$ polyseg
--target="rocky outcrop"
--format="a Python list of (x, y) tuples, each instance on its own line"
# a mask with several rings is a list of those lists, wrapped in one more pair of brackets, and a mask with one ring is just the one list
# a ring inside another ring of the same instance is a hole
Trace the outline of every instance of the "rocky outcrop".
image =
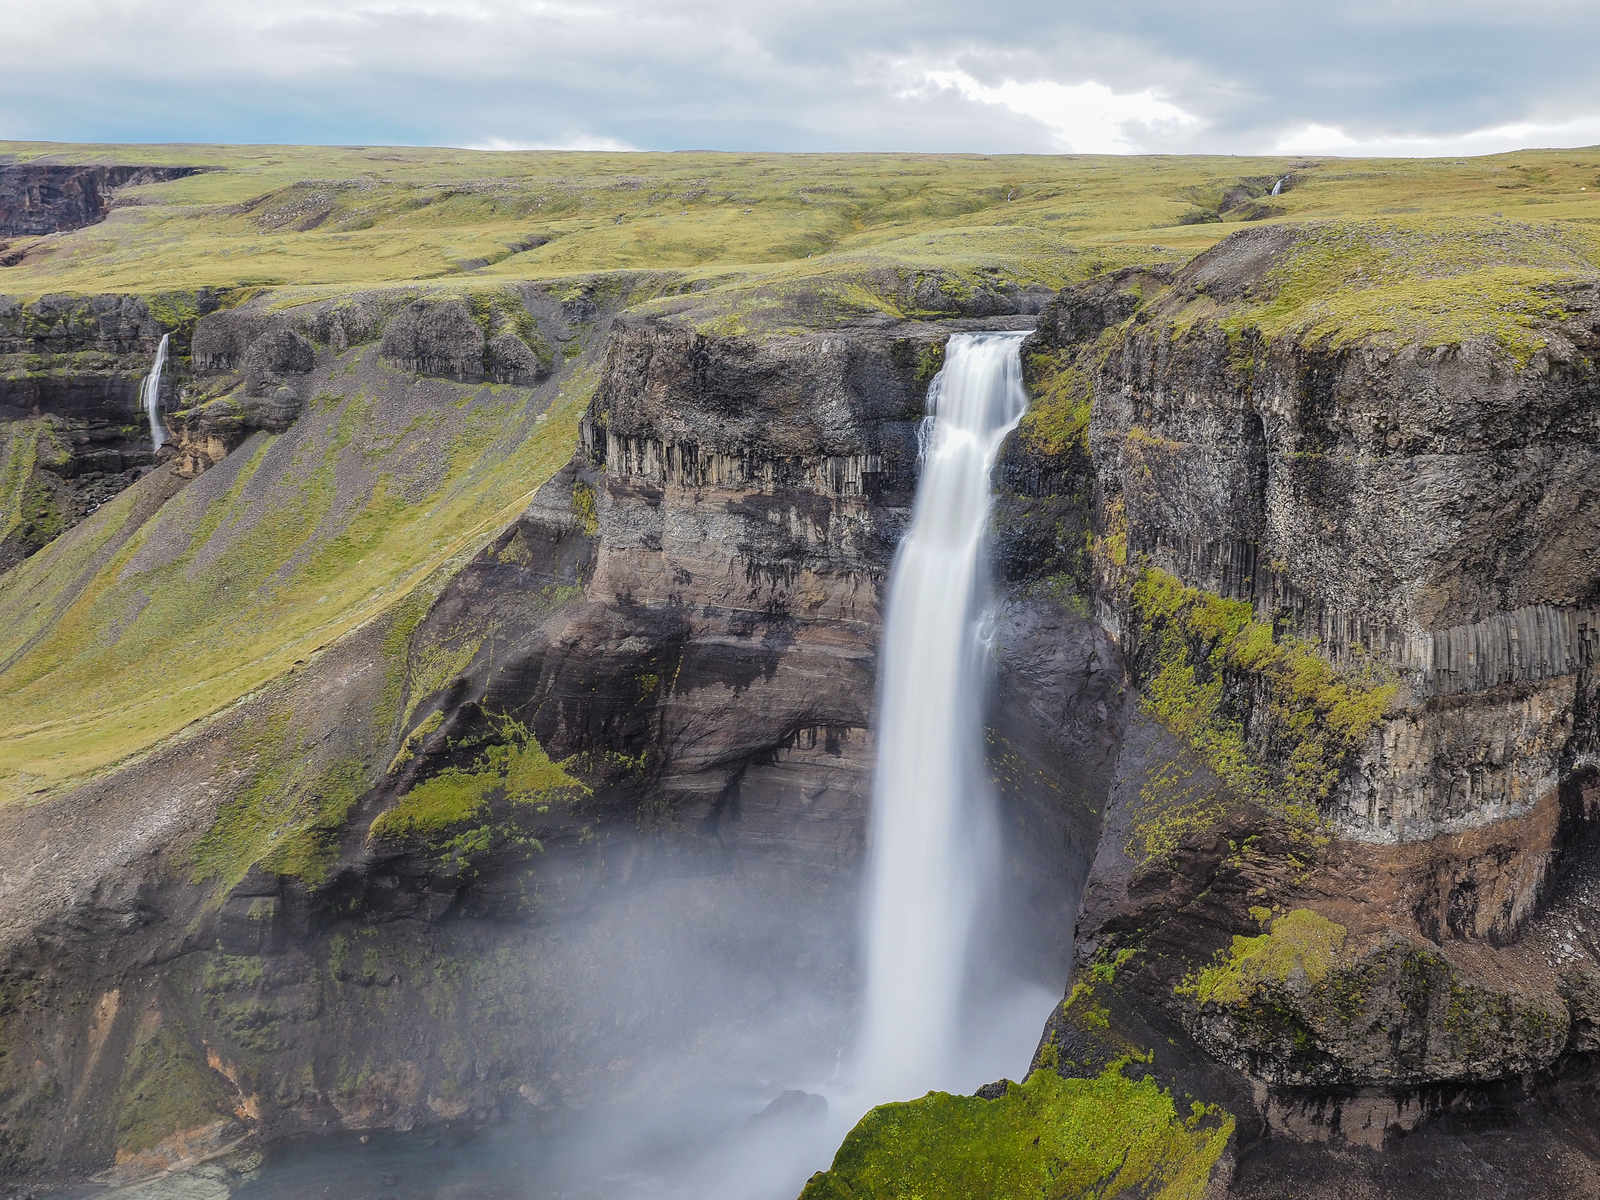
[(401, 369), (417, 373), (446, 376), (462, 379), (484, 377), (485, 334), (461, 300), (418, 301), (401, 310), (385, 327), (379, 351), (383, 357)]
[(207, 168), (188, 166), (99, 165), (73, 165), (32, 162), (0, 166), (0, 237), (38, 235), (69, 231), (102, 221), (114, 205), (118, 188), (162, 183), (191, 176)]
[(1531, 1146), (1552, 1147), (1575, 1101), (1513, 1099), (1523, 1080), (1586, 1077), (1589, 958), (1571, 943), (1594, 841), (1595, 643), (1600, 527), (1590, 288), (1569, 284), (1563, 318), (1540, 328), (1541, 347), (1520, 364), (1489, 338), (1445, 347), (1267, 332), (1251, 324), (1308, 232), (1287, 228), (1236, 234), (1169, 277), (1129, 270), (1071, 289), (1044, 315), (1027, 351), (1058, 441), (1043, 473), (1085, 463), (1095, 509), (1086, 564), (1060, 576), (1119, 638), (1137, 691), (1077, 929), (1077, 989), (1051, 1022), (1040, 1058), (1092, 1075), (1132, 1046), (1148, 1048), (1150, 1075), (1239, 1115), (1237, 1195), (1275, 1195), (1269, 1179), (1287, 1169), (1328, 1180), (1328, 1195), (1370, 1185), (1376, 1165), (1310, 1149), (1324, 1141), (1383, 1150), (1394, 1167), (1436, 1153), (1417, 1133), (1470, 1108), (1519, 1127)]

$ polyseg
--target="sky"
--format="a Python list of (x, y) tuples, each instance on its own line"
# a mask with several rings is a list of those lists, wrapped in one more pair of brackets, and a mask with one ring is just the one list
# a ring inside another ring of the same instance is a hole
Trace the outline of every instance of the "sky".
[(1463, 155), (1531, 147), (1600, 144), (1600, 5), (1591, 0), (1342, 0), (1222, 7), (1181, 0), (1088, 3), (1034, 0), (428, 0), (0, 0), (0, 139), (111, 142), (212, 142), (439, 145), (499, 149), (537, 148), (691, 150)]

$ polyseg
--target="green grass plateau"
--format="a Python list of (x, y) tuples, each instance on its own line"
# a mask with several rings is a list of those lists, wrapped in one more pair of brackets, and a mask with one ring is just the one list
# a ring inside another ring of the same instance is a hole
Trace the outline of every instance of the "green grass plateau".
[[(459, 284), (550, 278), (618, 270), (673, 270), (713, 286), (807, 275), (870, 264), (966, 271), (986, 268), (1020, 279), (1057, 285), (1117, 262), (1189, 258), (1268, 206), (1266, 220), (1297, 222), (1380, 218), (1386, 226), (1443, 216), (1583, 226), (1600, 225), (1600, 149), (1530, 151), (1471, 159), (1311, 159), (1282, 157), (660, 154), (548, 152), (508, 153), (392, 147), (100, 146), (0, 143), (0, 160), (195, 165), (214, 169), (188, 179), (124, 191), (108, 221), (73, 233), (14, 240), (7, 254), (23, 260), (0, 271), (0, 292), (26, 299), (48, 292), (158, 292), (210, 287), (270, 287), (287, 303), (373, 286), (448, 279)], [(1246, 184), (1261, 192), (1285, 173), (1293, 177), (1285, 194), (1227, 208), (1229, 191)]]

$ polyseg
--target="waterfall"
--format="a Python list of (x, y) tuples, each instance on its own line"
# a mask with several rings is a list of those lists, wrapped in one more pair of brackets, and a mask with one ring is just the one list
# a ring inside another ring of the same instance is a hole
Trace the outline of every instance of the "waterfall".
[(968, 942), (980, 897), (997, 868), (989, 826), (994, 819), (982, 742), (984, 659), (979, 623), (988, 582), (983, 546), (991, 508), (990, 476), (1000, 445), (1026, 409), (1020, 366), (1021, 333), (956, 334), (948, 341), (946, 365), (931, 385), (924, 428), (924, 463), (909, 529), (893, 567), (881, 666), (877, 753), (865, 899), (866, 989), (855, 1088), (870, 1104), (950, 1088), (959, 1058), (960, 1001), (968, 971)]
[(1281, 193), (1282, 186), (1288, 177), (1286, 176), (1276, 180), (1270, 192), (1270, 196), (1277, 196)]
[(148, 415), (151, 434), (155, 449), (159, 450), (168, 439), (168, 433), (161, 418), (160, 393), (161, 378), (168, 357), (169, 335), (163, 334), (157, 350), (156, 357), (151, 371), (141, 386), (141, 405)]

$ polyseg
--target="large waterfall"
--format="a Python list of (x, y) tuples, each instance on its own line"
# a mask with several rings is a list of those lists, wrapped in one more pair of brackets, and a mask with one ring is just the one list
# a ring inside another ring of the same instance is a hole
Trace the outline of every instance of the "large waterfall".
[(1000, 445), (1026, 409), (1020, 367), (1021, 333), (955, 334), (948, 343), (945, 367), (930, 387), (923, 468), (910, 527), (893, 567), (880, 679), (877, 761), (871, 822), (866, 905), (867, 980), (855, 1089), (868, 1102), (903, 1099), (956, 1086), (960, 1014), (973, 922), (985, 883), (995, 872), (992, 804), (983, 754), (983, 649), (979, 624), (987, 585), (984, 546), (991, 505), (990, 476)]
[(158, 451), (168, 439), (168, 432), (161, 418), (160, 389), (162, 374), (168, 358), (169, 346), (169, 335), (163, 333), (151, 372), (144, 380), (141, 390), (141, 407), (147, 412), (154, 448)]

